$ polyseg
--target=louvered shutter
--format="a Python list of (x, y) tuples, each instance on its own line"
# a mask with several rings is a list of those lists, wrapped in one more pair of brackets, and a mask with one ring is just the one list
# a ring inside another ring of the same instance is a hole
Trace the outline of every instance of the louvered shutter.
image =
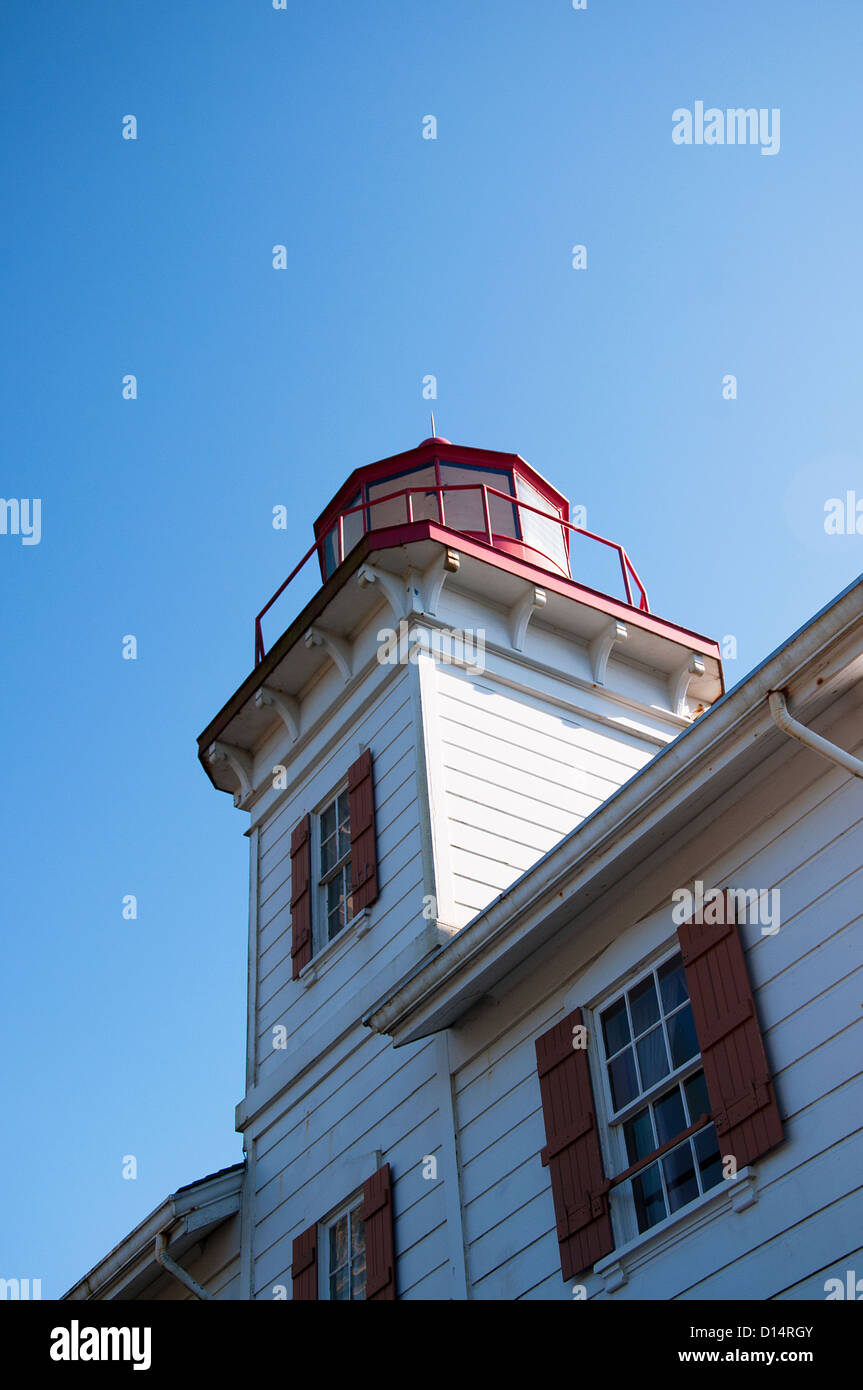
[(582, 1009), (577, 1009), (535, 1041), (546, 1141), (540, 1160), (549, 1167), (563, 1279), (572, 1279), (614, 1248), (614, 1243), (586, 1048), (573, 1048), (573, 1028), (582, 1025)]
[(291, 901), (292, 944), (291, 949), (293, 979), (297, 978), (301, 970), (311, 958), (311, 869), (310, 818), (307, 814), (291, 834)]
[(365, 1182), (363, 1188), (363, 1218), (365, 1225), (366, 1263), (366, 1300), (390, 1301), (396, 1299), (395, 1272), (395, 1258), (390, 1166), (388, 1162)]
[[(734, 901), (725, 889), (719, 913), (725, 919), (717, 924), (687, 922), (677, 929), (711, 1108), (722, 1155), (734, 1156), (738, 1169), (755, 1160), (784, 1139), (782, 1121), (771, 1078), (734, 909)], [(705, 913), (711, 914), (711, 904), (706, 904)]]
[(317, 1223), (293, 1240), (292, 1251), (292, 1300), (311, 1301), (318, 1301), (317, 1230)]
[(378, 895), (372, 752), (367, 749), (349, 769), (348, 782), (353, 909), (357, 912), (370, 905)]

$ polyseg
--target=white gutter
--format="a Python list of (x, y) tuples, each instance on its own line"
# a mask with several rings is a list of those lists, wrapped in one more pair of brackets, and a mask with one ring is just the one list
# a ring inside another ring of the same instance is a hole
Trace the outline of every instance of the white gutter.
[(808, 728), (790, 715), (783, 692), (779, 691), (770, 691), (768, 698), (770, 711), (775, 724), (784, 732), (817, 753), (856, 776), (863, 778), (863, 761)]
[(204, 1287), (167, 1254), (167, 1238), (165, 1232), (161, 1232), (156, 1236), (155, 1247), (155, 1260), (200, 1300), (211, 1300), (211, 1296)]

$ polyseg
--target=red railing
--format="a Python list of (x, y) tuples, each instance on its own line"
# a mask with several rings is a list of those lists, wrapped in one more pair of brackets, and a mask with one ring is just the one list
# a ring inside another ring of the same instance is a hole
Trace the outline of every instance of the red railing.
[[(501, 532), (493, 533), (489, 496), (499, 497), (510, 506), (532, 513), (561, 527), (564, 531), (573, 533), (611, 548), (617, 553), (622, 575), (626, 604), (645, 612), (650, 612), (646, 591), (624, 548), (618, 543), (574, 525), (557, 514), (545, 511), (486, 484), (417, 485), (371, 499), (341, 511), (333, 527), (316, 540), (255, 619), (255, 665), (266, 655), (262, 632), (262, 619), (313, 555), (318, 552), (322, 559), (321, 570), (326, 573), (326, 547), (331, 534), (336, 533), (336, 568), (345, 559), (344, 518), (362, 512), (363, 534), (351, 545), (351, 549), (369, 532), (415, 521), (413, 501), (414, 494), (436, 498), (439, 524), (457, 534), (468, 535), (495, 549), (495, 534), (501, 539), (511, 541), (540, 555), (544, 569), (556, 563), (547, 552), (517, 536), (508, 536)], [(446, 522), (444, 492), (480, 492), (485, 535), (473, 528), (453, 527)], [(371, 525), (369, 518), (372, 509), (402, 496), (405, 500), (406, 523), (387, 521), (385, 527)], [(638, 605), (633, 601), (632, 580), (639, 593)], [(561, 569), (566, 579), (571, 576)]]

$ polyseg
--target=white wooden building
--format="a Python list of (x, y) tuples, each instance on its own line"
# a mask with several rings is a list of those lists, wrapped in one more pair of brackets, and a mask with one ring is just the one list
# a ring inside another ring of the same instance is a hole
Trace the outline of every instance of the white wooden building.
[[(290, 613), (290, 585), (258, 623), (255, 668), (198, 740), (211, 781), (243, 810), (251, 849), (246, 1093), (236, 1109), (246, 1164), (174, 1194), (73, 1290), (67, 1298), (824, 1299), (826, 1280), (863, 1267), (863, 1131), (861, 917), (863, 579), (849, 588), (726, 695), (718, 644), (655, 616), (625, 551), (568, 525), (568, 502), (518, 456), (460, 448), (438, 438), (351, 476), (315, 525), (322, 586), (300, 614)], [(262, 631), (283, 612), (290, 623), (267, 652)], [(592, 582), (603, 556), (619, 568)]]

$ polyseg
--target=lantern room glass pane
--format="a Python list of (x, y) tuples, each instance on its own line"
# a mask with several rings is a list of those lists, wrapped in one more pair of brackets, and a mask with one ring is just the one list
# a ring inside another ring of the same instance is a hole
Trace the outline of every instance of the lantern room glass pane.
[(537, 508), (547, 515), (541, 515), (524, 507), (518, 509), (522, 535), (524, 542), (550, 560), (566, 575), (570, 574), (564, 528), (549, 517), (562, 514), (557, 506), (546, 498), (520, 475), (516, 473), (516, 486), (518, 497), (531, 507)]
[[(363, 536), (363, 514), (361, 510), (342, 517), (342, 528), (343, 551), (341, 559), (345, 558)], [(324, 539), (325, 572), (327, 579), (334, 572), (340, 562), (339, 551), (339, 529), (338, 522), (327, 533)], [(361, 495), (359, 491), (348, 504), (349, 509), (361, 504)]]
[[(437, 497), (433, 490), (437, 484), (434, 463), (424, 467), (389, 476), (367, 484), (366, 499), (369, 504), (366, 509), (369, 529), (379, 529), (406, 524), (410, 514), (414, 520), (439, 520), (439, 511)], [(412, 493), (410, 501), (411, 512), (409, 514), (407, 496), (389, 496), (394, 493), (404, 493), (408, 488), (431, 489), (428, 493), (421, 491)], [(389, 498), (383, 502), (375, 499)]]
[[(481, 489), (483, 484), (510, 496), (514, 496), (512, 476), (508, 470), (485, 469), (452, 463), (440, 463), (441, 483), (456, 485), (459, 489), (470, 487), (469, 491), (448, 489), (444, 494), (445, 524), (452, 529), (485, 535), (487, 531)], [(488, 495), (489, 515), (493, 535), (514, 539), (519, 538), (517, 508), (503, 498)]]

